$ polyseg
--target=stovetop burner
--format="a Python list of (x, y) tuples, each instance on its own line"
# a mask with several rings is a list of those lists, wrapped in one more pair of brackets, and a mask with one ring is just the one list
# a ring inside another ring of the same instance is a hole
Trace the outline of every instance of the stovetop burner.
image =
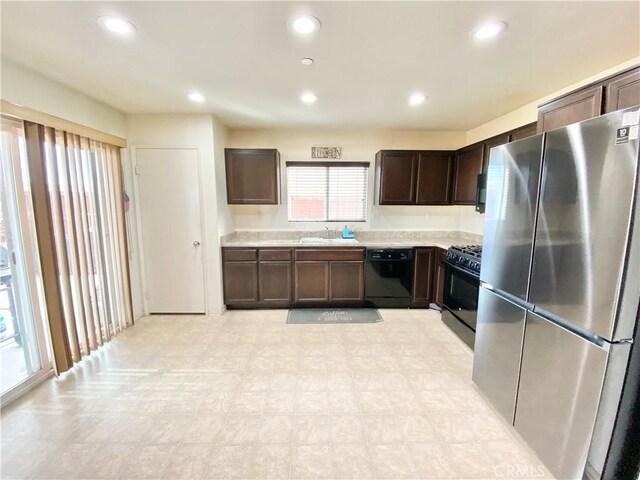
[(448, 249), (447, 254), (447, 261), (452, 264), (469, 272), (477, 276), (480, 274), (482, 250), (482, 245), (455, 245)]
[(482, 245), (453, 245), (451, 249), (476, 258), (481, 258), (482, 252)]

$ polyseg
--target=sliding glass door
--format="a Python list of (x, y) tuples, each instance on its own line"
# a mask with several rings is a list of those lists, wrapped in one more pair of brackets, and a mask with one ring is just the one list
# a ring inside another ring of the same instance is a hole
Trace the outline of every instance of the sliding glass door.
[(0, 117), (1, 123), (0, 148), (0, 356), (0, 390), (3, 400), (14, 391), (28, 384), (37, 377), (48, 372), (51, 367), (44, 337), (43, 309), (35, 233), (23, 127), (21, 121)]

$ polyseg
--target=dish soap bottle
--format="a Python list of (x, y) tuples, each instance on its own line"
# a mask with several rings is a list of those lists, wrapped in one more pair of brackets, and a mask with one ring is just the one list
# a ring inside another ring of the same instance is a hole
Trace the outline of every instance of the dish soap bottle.
[(348, 229), (347, 225), (345, 225), (342, 232), (342, 238), (345, 239), (351, 239), (355, 238), (355, 235), (353, 231)]

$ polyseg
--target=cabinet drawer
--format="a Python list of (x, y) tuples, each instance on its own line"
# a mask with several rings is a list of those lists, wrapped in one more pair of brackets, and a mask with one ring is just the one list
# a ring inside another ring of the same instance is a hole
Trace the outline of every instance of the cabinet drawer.
[(323, 261), (346, 260), (364, 260), (364, 249), (295, 249), (295, 261)]
[(223, 261), (255, 261), (257, 258), (257, 249), (246, 249), (225, 248), (223, 251)]
[(260, 261), (291, 261), (291, 249), (260, 249), (258, 254)]

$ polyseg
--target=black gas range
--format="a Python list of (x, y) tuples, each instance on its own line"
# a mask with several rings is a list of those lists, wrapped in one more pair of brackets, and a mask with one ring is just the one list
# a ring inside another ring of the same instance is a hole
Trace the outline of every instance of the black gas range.
[(476, 245), (462, 246), (456, 245), (448, 249), (446, 257), (448, 262), (462, 269), (478, 276), (480, 275), (481, 260), (482, 252), (482, 245)]
[(448, 249), (445, 262), (445, 282), (442, 317), (443, 322), (470, 347), (474, 347), (478, 300), (480, 284), (480, 274), (482, 250), (482, 245), (470, 245), (468, 246), (453, 246)]

